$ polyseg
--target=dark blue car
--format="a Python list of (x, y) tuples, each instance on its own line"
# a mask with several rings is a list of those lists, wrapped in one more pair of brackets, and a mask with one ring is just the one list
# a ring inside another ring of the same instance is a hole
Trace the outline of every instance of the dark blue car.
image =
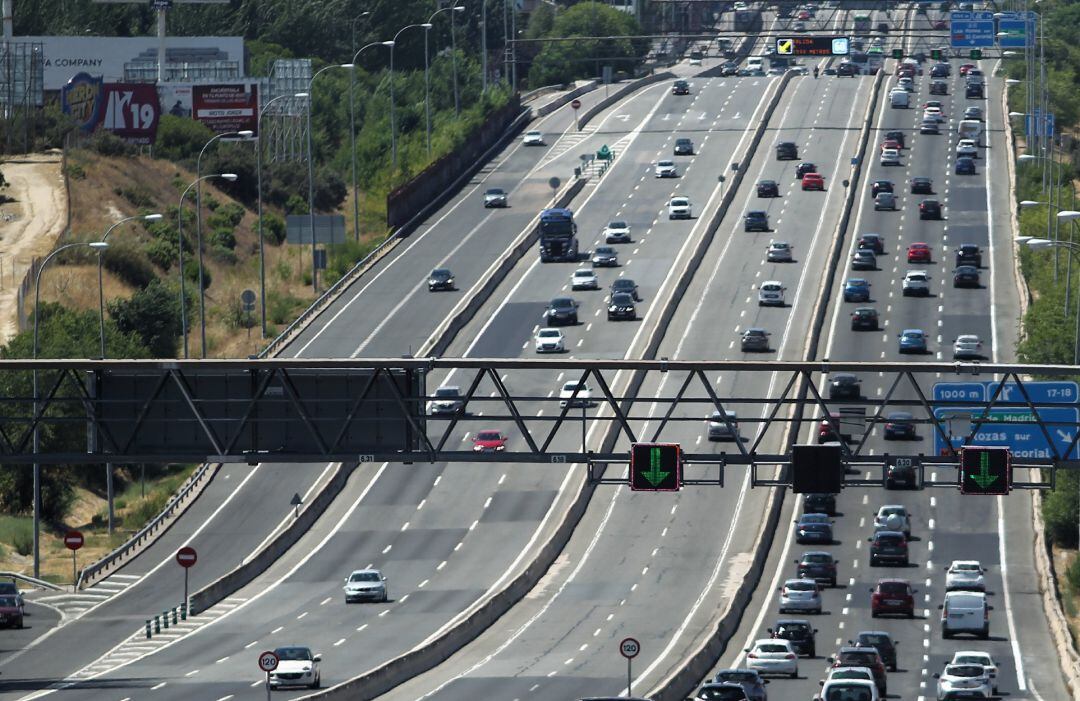
[(974, 159), (967, 157), (961, 157), (956, 160), (955, 167), (955, 174), (960, 175), (976, 175), (976, 168)]
[(851, 278), (845, 281), (843, 292), (843, 300), (846, 302), (866, 302), (870, 301), (870, 284), (867, 280), (860, 278)]

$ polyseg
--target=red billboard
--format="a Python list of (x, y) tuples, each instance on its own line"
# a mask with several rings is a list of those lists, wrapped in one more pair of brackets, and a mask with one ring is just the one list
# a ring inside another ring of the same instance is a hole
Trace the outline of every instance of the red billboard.
[(160, 109), (156, 88), (153, 84), (104, 83), (100, 77), (93, 77), (85, 73), (80, 73), (71, 79), (62, 92), (61, 100), (64, 113), (72, 116), (83, 130), (89, 133), (101, 128), (132, 143), (153, 144), (160, 115)]
[(237, 84), (196, 84), (192, 86), (192, 116), (214, 132), (219, 134), (249, 130), (257, 134), (258, 106), (258, 83), (239, 83)]

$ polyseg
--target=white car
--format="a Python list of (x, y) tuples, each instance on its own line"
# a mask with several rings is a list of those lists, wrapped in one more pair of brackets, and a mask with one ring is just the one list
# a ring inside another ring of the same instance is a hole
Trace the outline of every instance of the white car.
[(945, 121), (945, 116), (940, 107), (932, 106), (924, 108), (923, 119), (933, 119), (939, 123)]
[(543, 136), (541, 132), (536, 130), (526, 131), (523, 137), (523, 145), (528, 146), (543, 146), (544, 144)]
[(689, 198), (684, 196), (675, 196), (670, 199), (668, 205), (668, 211), (669, 219), (688, 219), (692, 218), (692, 207)]
[(270, 673), (269, 683), (272, 690), (288, 686), (306, 686), (313, 689), (319, 688), (321, 684), (321, 676), (319, 667), (322, 657), (318, 654), (313, 654), (309, 648), (298, 646), (278, 647), (274, 651), (279, 660), (276, 669)]
[(957, 698), (977, 698), (990, 699), (993, 694), (992, 685), (989, 675), (981, 664), (947, 664), (942, 673), (933, 675), (937, 680), (937, 701), (944, 701)]
[(661, 160), (656, 163), (654, 167), (654, 174), (656, 178), (677, 177), (677, 170), (675, 164), (672, 160)]
[(899, 531), (903, 532), (905, 536), (910, 538), (911, 532), (911, 525), (910, 516), (906, 509), (903, 505), (897, 505), (893, 504), (880, 507), (874, 519), (874, 532), (883, 531)]
[(626, 221), (611, 221), (604, 229), (603, 233), (604, 239), (606, 244), (617, 243), (631, 243), (631, 227)]
[(903, 280), (902, 287), (902, 292), (904, 296), (910, 296), (914, 295), (923, 296), (929, 296), (929, 276), (923, 271), (907, 271)]
[(961, 139), (958, 143), (956, 149), (956, 157), (967, 157), (978, 158), (978, 147), (975, 141), (971, 139)]
[(898, 87), (908, 92), (914, 92), (915, 88), (914, 80), (909, 77), (902, 77), (897, 82), (897, 87)]
[(824, 682), (820, 691), (814, 698), (823, 701), (846, 701), (853, 699), (860, 701), (881, 701), (876, 684), (873, 680), (853, 679), (836, 679)]
[(961, 590), (968, 590), (985, 591), (985, 571), (978, 560), (954, 560), (950, 565), (946, 573), (946, 591)]
[(545, 327), (538, 330), (535, 337), (534, 343), (536, 353), (543, 353), (550, 352), (557, 353), (565, 352), (565, 337), (562, 331), (556, 328)]
[(830, 668), (824, 683), (839, 680), (855, 680), (875, 682), (872, 669), (866, 667), (840, 667), (836, 668)]
[(771, 280), (761, 283), (758, 294), (758, 300), (759, 306), (785, 306), (785, 288), (780, 281)]
[(345, 580), (344, 589), (346, 603), (352, 603), (358, 601), (365, 601), (388, 602), (388, 594), (387, 579), (378, 569), (369, 569), (354, 570)]
[(757, 672), (762, 675), (769, 674), (778, 674), (787, 675), (793, 678), (798, 678), (798, 657), (791, 642), (783, 639), (762, 639), (756, 641), (752, 647), (747, 649), (746, 667)]
[[(581, 383), (579, 387), (579, 381), (571, 381), (565, 383), (560, 391), (560, 407), (572, 406), (583, 407), (588, 407), (594, 405), (591, 396), (591, 390), (587, 384)], [(577, 388), (577, 394), (571, 403), (571, 397), (574, 392)]]
[(810, 612), (820, 614), (822, 610), (821, 586), (813, 579), (787, 579), (780, 588), (779, 607), (780, 613), (795, 611)]
[(982, 666), (989, 675), (993, 692), (997, 694), (996, 674), (997, 676), (997, 665), (995, 661), (988, 652), (982, 651), (973, 651), (972, 650), (955, 652), (950, 664), (977, 664)]
[(594, 271), (590, 268), (579, 268), (572, 273), (571, 282), (572, 290), (589, 289), (599, 290), (600, 285), (599, 281)]
[(965, 334), (956, 338), (953, 344), (953, 359), (978, 359), (982, 358), (981, 343), (979, 336), (971, 334)]
[(881, 166), (894, 165), (901, 165), (899, 149), (883, 149), (881, 152), (879, 161)]

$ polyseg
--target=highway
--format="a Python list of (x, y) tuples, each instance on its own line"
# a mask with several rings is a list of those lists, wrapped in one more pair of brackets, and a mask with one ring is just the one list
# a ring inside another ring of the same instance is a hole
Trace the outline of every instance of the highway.
[[(1033, 565), (1030, 494), (1017, 491), (1007, 497), (964, 497), (951, 488), (901, 492), (853, 488), (839, 495), (831, 550), (839, 563), (840, 587), (824, 591), (824, 615), (808, 617), (817, 629), (817, 659), (800, 659), (800, 680), (773, 680), (768, 688), (770, 698), (810, 699), (819, 690), (818, 681), (826, 677), (827, 658), (860, 631), (882, 630), (898, 641), (899, 671), (888, 675), (889, 698), (936, 699), (935, 678), (956, 650), (988, 650), (998, 663), (1000, 695), (1013, 699), (1056, 699), (1068, 697), (1041, 609), (1037, 576)], [(1010, 197), (1000, 79), (991, 80), (988, 100), (966, 100), (957, 68), (964, 60), (954, 60), (949, 96), (941, 97), (948, 120), (939, 135), (918, 135), (916, 110), (889, 109), (884, 91), (873, 151), (886, 130), (903, 129), (909, 139), (900, 167), (882, 167), (873, 159), (859, 199), (855, 224), (846, 241), (852, 253), (859, 234), (873, 232), (885, 235), (886, 255), (877, 257), (879, 270), (863, 273), (840, 268), (833, 283), (836, 298), (822, 355), (832, 360), (913, 361), (912, 355), (899, 355), (896, 334), (904, 328), (922, 328), (931, 336), (926, 359), (951, 359), (951, 340), (961, 333), (977, 333), (983, 338), (989, 360), (1013, 362), (1019, 301), (1012, 266), (1011, 233), (1007, 215)], [(938, 605), (943, 601), (945, 569), (956, 559), (977, 559), (988, 569), (987, 586), (992, 604), (990, 641), (942, 638)], [(777, 538), (761, 584), (718, 668), (741, 666), (751, 642), (766, 636), (778, 617), (776, 588), (795, 573), (793, 562), (802, 552), (821, 548), (794, 544), (790, 524), (784, 538)], [(910, 567), (869, 567), (866, 539), (873, 533), (873, 515), (882, 504), (904, 504), (912, 515), (913, 537)], [(977, 176), (953, 176), (956, 123), (967, 105), (983, 105), (990, 131), (989, 146), (980, 153)], [(883, 577), (907, 578), (916, 590), (916, 619), (870, 617), (870, 589)], [(864, 276), (872, 282), (872, 296), (885, 324), (882, 332), (851, 331), (848, 316), (855, 304), (839, 302), (841, 282), (849, 276)], [(971, 242), (984, 248), (983, 286), (978, 289), (956, 289), (951, 286), (954, 246)], [(925, 196), (908, 194), (904, 182), (915, 176), (933, 177), (936, 197), (945, 203), (945, 221), (920, 221), (916, 206)], [(901, 193), (898, 212), (874, 211), (868, 183), (878, 179), (893, 179)], [(928, 298), (901, 296), (900, 279), (908, 268), (930, 269), (932, 295)], [(926, 265), (906, 263), (907, 245), (924, 241), (933, 247), (933, 263)], [(863, 450), (874, 455), (899, 450), (875, 429)], [(863, 396), (880, 396), (889, 389), (884, 378), (862, 377)], [(920, 446), (911, 452), (933, 453), (932, 437), (926, 425), (919, 427)], [(782, 525), (799, 515), (801, 499), (790, 498)], [(929, 76), (918, 78), (918, 104), (928, 99)], [(927, 481), (955, 481), (955, 475), (927, 471)], [(901, 387), (896, 399), (915, 399), (913, 391)], [(993, 62), (981, 60), (980, 67), (989, 73)]]
[[(358, 472), (322, 522), (272, 572), (235, 596), (236, 605), (227, 616), (140, 662), (94, 678), (92, 686), (107, 685), (110, 699), (117, 679), (131, 692), (156, 686), (154, 697), (182, 698), (256, 694), (248, 685), (259, 678), (256, 669), (236, 666), (252, 643), (269, 647), (301, 640), (325, 652), (324, 684), (332, 684), (411, 648), (477, 601), (515, 569), (525, 566), (543, 528), (551, 528), (566, 500), (575, 495), (584, 472), (565, 468), (540, 474), (535, 470), (459, 465), (391, 466)], [(580, 293), (589, 321), (570, 331), (579, 340), (602, 338), (603, 342), (574, 354), (640, 353), (638, 341), (660, 311), (648, 305), (666, 283), (665, 271), (690, 249), (690, 231), (703, 225), (701, 215), (689, 222), (657, 222), (655, 235), (648, 229), (670, 191), (687, 192), (704, 208), (715, 186), (713, 180), (694, 176), (715, 158), (727, 163), (761, 116), (755, 112), (778, 79), (696, 80), (690, 98), (671, 95), (668, 82), (642, 91), (601, 118), (598, 134), (622, 155), (599, 183), (588, 187), (576, 206), (582, 233), (596, 231), (612, 216), (627, 216), (639, 231), (617, 272), (635, 275), (646, 301), (641, 308), (642, 322), (614, 324), (592, 320), (603, 293)], [(562, 292), (573, 265), (540, 265), (535, 254), (527, 256), (509, 279), (510, 292), (493, 295), (501, 311), (477, 320), (487, 328), (475, 336), (469, 330), (461, 335), (463, 348), (451, 348), (450, 355), (532, 356), (530, 337), (546, 301)], [(340, 582), (350, 569), (372, 563), (386, 569), (394, 601), (387, 605), (343, 607)], [(651, 168), (658, 151), (670, 152), (672, 127), (679, 119), (698, 144), (698, 157), (680, 159), (684, 177), (665, 181), (653, 180)], [(643, 191), (627, 212), (612, 207), (637, 185)], [(516, 391), (543, 393), (555, 386), (553, 376), (534, 389), (514, 387)], [(685, 238), (681, 252), (667, 242), (673, 235)], [(522, 325), (524, 309), (532, 309), (527, 325)], [(237, 663), (215, 664), (221, 658), (237, 659)], [(70, 691), (87, 698), (85, 686)], [(604, 329), (588, 333), (593, 322)]]
[[(335, 467), (265, 463), (255, 467), (233, 464), (224, 466), (186, 513), (149, 547), (118, 571), (79, 595), (49, 595), (42, 598), (66, 613), (62, 637), (51, 627), (42, 638), (43, 626), (27, 642), (33, 654), (24, 646), (15, 647), (0, 660), (0, 693), (43, 687), (83, 671), (138, 629), (145, 619), (182, 600), (182, 578), (173, 557), (178, 548), (186, 544), (197, 549), (200, 561), (190, 572), (190, 590), (195, 591), (228, 572), (256, 552), (294, 516), (290, 498), (299, 493), (306, 503)], [(348, 329), (339, 336), (327, 333), (342, 345), (304, 349), (304, 336), (286, 350), (286, 356), (295, 348), (306, 357), (347, 357), (357, 349), (350, 336), (360, 321), (390, 315), (399, 282), (418, 289), (432, 265), (427, 257), (443, 255), (451, 240), (467, 239), (472, 246), (460, 249), (454, 267), (471, 262), (483, 270), (502, 250), (490, 242), (509, 242), (536, 212), (526, 213), (525, 208), (494, 212), (507, 215), (512, 226), (491, 222), (479, 201), (484, 189), (492, 185), (511, 189), (514, 181), (537, 169), (511, 196), (542, 203), (549, 192), (547, 178), (557, 175), (565, 178), (579, 162), (575, 151), (567, 151), (567, 142), (595, 151), (600, 145), (570, 132), (572, 111), (568, 105), (533, 123), (533, 127), (550, 132), (547, 148), (522, 148), (520, 139), (513, 140), (474, 180), (436, 214), (431, 223), (415, 233), (353, 287), (364, 287), (372, 280), (390, 287), (371, 289), (363, 305), (353, 305), (351, 315), (325, 314), (311, 326)], [(444, 308), (419, 309), (395, 316), (396, 322), (371, 331), (370, 339), (415, 333), (422, 339), (433, 331), (446, 313)], [(377, 354), (407, 353), (410, 341), (380, 345)], [(584, 109), (597, 103), (604, 95), (594, 90), (580, 97)], [(437, 300), (455, 301), (460, 296), (452, 293)], [(6, 670), (17, 661), (17, 676)], [(398, 269), (408, 266), (410, 272), (401, 274)], [(338, 303), (345, 305), (348, 294)]]

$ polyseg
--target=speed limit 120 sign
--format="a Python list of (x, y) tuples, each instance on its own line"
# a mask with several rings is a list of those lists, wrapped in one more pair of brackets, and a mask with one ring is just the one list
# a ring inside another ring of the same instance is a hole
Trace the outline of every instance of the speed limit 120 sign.
[(273, 651), (265, 651), (259, 654), (258, 662), (260, 670), (261, 670), (267, 673), (274, 671), (277, 667), (279, 662), (279, 656)]
[(620, 652), (622, 656), (628, 659), (633, 659), (640, 653), (640, 643), (635, 639), (631, 637), (623, 639), (620, 643)]

